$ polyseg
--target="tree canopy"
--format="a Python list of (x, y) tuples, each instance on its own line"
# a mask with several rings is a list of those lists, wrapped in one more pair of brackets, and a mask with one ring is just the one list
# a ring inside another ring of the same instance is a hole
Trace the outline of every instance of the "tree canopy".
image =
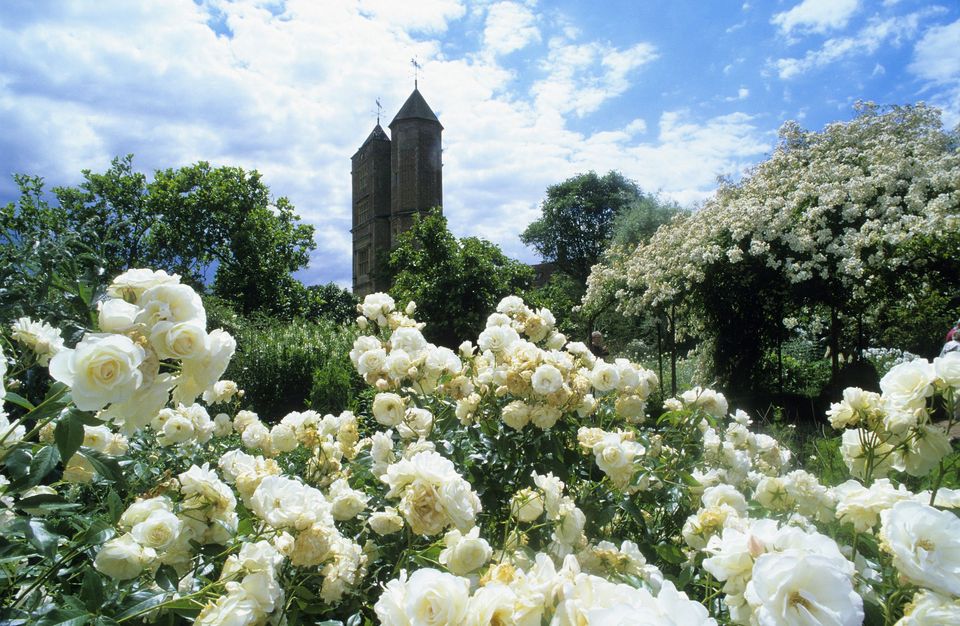
[(554, 262), (560, 270), (577, 280), (581, 284), (585, 283), (592, 266), (599, 261), (612, 236), (614, 223), (617, 217), (624, 209), (641, 200), (642, 195), (638, 186), (618, 172), (612, 171), (602, 177), (591, 171), (570, 178), (548, 188), (541, 207), (542, 215), (521, 233), (521, 240), (535, 249), (545, 261)]
[(532, 280), (533, 272), (529, 266), (506, 257), (496, 245), (475, 237), (457, 238), (448, 230), (446, 218), (437, 211), (423, 217), (417, 217), (411, 229), (401, 234), (390, 258), (389, 265), (394, 281), (390, 294), (401, 303), (412, 299), (417, 304), (417, 318), (427, 323), (424, 333), (431, 341), (454, 348), (463, 337), (474, 337), (483, 329), (487, 315), (504, 296), (525, 292)]
[(675, 220), (629, 254), (609, 260), (590, 278), (587, 305), (614, 297), (620, 310), (632, 316), (651, 308), (682, 310), (687, 334), (714, 342), (716, 370), (723, 382), (745, 388), (763, 350), (801, 331), (829, 346), (837, 373), (840, 353), (857, 356), (867, 341), (880, 342), (895, 317), (943, 318), (941, 324), (957, 316), (956, 282), (960, 272), (955, 250), (960, 249), (960, 157), (955, 136), (942, 130), (938, 110), (922, 105), (883, 109), (866, 103), (851, 122), (830, 124), (821, 132), (803, 130), (792, 121), (781, 128), (779, 145), (771, 157), (735, 183), (728, 181), (700, 211)]
[[(306, 265), (315, 246), (312, 226), (301, 223), (291, 203), (284, 197), (273, 198), (258, 172), (235, 167), (215, 167), (203, 161), (185, 167), (155, 171), (152, 180), (134, 169), (132, 155), (115, 158), (105, 173), (83, 170), (84, 181), (75, 187), (57, 187), (52, 191), (57, 204), (49, 202), (40, 177), (17, 176), (22, 198), (3, 207), (3, 237), (16, 246), (4, 249), (4, 257), (29, 259), (20, 270), (7, 264), (0, 272), (33, 283), (47, 275), (54, 281), (59, 274), (65, 283), (75, 282), (81, 272), (113, 275), (131, 267), (152, 267), (179, 274), (196, 287), (210, 285), (213, 292), (246, 313), (258, 310), (288, 318), (309, 308), (310, 293), (292, 274)], [(43, 254), (34, 256), (27, 243), (38, 245)], [(75, 265), (83, 260), (84, 268), (70, 268), (67, 261)]]

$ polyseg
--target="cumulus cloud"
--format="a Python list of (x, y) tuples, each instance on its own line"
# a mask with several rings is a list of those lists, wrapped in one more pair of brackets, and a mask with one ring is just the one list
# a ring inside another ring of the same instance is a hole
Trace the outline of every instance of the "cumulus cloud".
[(960, 48), (960, 19), (952, 23), (929, 28), (915, 46), (913, 59), (908, 69), (920, 78), (933, 84), (942, 86), (946, 89), (934, 99), (932, 103), (944, 109), (944, 122), (950, 127), (960, 124), (960, 57), (957, 53)]
[(782, 34), (789, 35), (795, 32), (804, 33), (817, 33), (822, 34), (832, 30), (838, 30), (846, 27), (850, 19), (859, 8), (859, 0), (804, 0), (787, 11), (775, 14), (770, 22), (778, 26)]
[(579, 116), (594, 112), (606, 101), (622, 94), (630, 85), (629, 74), (658, 58), (655, 46), (643, 41), (627, 48), (619, 49), (603, 42), (573, 43), (562, 37), (554, 37), (549, 43), (549, 53), (540, 66), (548, 75), (530, 88), (536, 99), (537, 106), (542, 112), (575, 113)]
[(780, 78), (786, 80), (807, 72), (825, 67), (840, 60), (856, 56), (868, 56), (876, 52), (883, 46), (888, 44), (898, 46), (904, 41), (915, 37), (922, 19), (940, 11), (935, 7), (930, 9), (901, 16), (887, 18), (873, 17), (853, 36), (833, 38), (826, 40), (820, 48), (807, 51), (803, 57), (778, 59), (774, 64)]
[[(420, 88), (443, 123), (445, 210), (455, 234), (487, 236), (513, 256), (532, 262), (535, 256), (520, 243), (517, 234), (536, 217), (545, 187), (580, 171), (618, 169), (647, 188), (683, 202), (699, 201), (713, 190), (716, 175), (736, 172), (761, 157), (773, 141), (748, 114), (740, 113), (703, 118), (678, 109), (649, 122), (634, 115), (619, 123), (601, 121), (594, 130), (585, 130), (574, 123), (634, 87), (659, 54), (651, 43), (615, 44), (589, 40), (563, 19), (524, 22), (532, 29), (514, 39), (495, 35), (498, 11), (526, 12), (524, 6), (500, 2), (476, 13), (451, 0), (433, 0), (403, 12), (385, 0), (290, 0), (271, 3), (258, 0), (148, 0), (134, 3), (118, 0), (111, 2), (65, 4), (54, 13), (25, 2), (0, 21), (0, 164), (0, 193), (10, 197), (9, 171), (42, 174), (51, 185), (78, 183), (81, 169), (104, 170), (113, 156), (132, 152), (141, 171), (183, 166), (201, 160), (259, 170), (276, 195), (288, 195), (302, 218), (316, 227), (317, 246), (303, 280), (350, 282), (350, 157), (374, 126), (376, 97), (382, 99), (385, 126), (413, 88), (409, 59), (416, 55), (424, 65)], [(520, 84), (503, 59), (521, 48), (537, 72), (531, 85)], [(475, 47), (453, 54), (439, 35), (455, 28), (474, 32)], [(544, 54), (532, 44), (546, 39)]]
[(527, 6), (513, 2), (497, 2), (488, 9), (483, 35), (484, 47), (494, 54), (499, 55), (507, 54), (522, 49), (531, 43), (540, 41), (541, 37), (540, 32), (536, 25), (536, 18)]

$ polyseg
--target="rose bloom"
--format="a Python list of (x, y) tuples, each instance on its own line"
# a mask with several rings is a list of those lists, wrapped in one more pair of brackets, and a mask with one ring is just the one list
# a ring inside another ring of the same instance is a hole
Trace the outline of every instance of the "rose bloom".
[(839, 626), (859, 626), (864, 621), (863, 600), (854, 590), (850, 576), (837, 568), (835, 560), (821, 555), (802, 552), (798, 550), (788, 550), (783, 552), (762, 554), (757, 559), (754, 565), (751, 579), (744, 594), (747, 601), (754, 610), (757, 623), (763, 626), (799, 626), (809, 624), (829, 624)]
[(403, 399), (398, 395), (394, 393), (378, 393), (375, 397), (373, 402), (372, 409), (373, 415), (377, 422), (384, 426), (390, 427), (398, 425), (403, 420), (405, 409)]
[(546, 395), (559, 390), (563, 384), (563, 378), (561, 373), (555, 366), (548, 364), (541, 364), (534, 372), (531, 382), (534, 391), (539, 394)]
[(488, 562), (492, 555), (492, 549), (486, 540), (479, 537), (479, 528), (475, 527), (464, 536), (459, 530), (452, 530), (447, 533), (444, 538), (445, 549), (440, 553), (439, 558), (440, 563), (446, 566), (449, 571), (458, 575), (465, 575), (479, 568)]
[(22, 317), (13, 322), (11, 338), (25, 345), (37, 355), (39, 365), (47, 365), (51, 357), (63, 349), (63, 340), (61, 336), (61, 330), (53, 327), (49, 323), (34, 321), (27, 317)]
[(143, 546), (156, 549), (163, 549), (170, 545), (179, 535), (181, 527), (181, 520), (171, 512), (160, 509), (152, 511), (146, 519), (134, 525), (130, 534)]
[(880, 381), (880, 385), (884, 398), (898, 405), (912, 407), (923, 406), (927, 397), (933, 394), (933, 388), (932, 384), (935, 377), (934, 367), (928, 362), (922, 358), (894, 366)]
[(110, 298), (98, 304), (98, 317), (100, 330), (104, 332), (117, 333), (123, 333), (135, 326), (137, 317), (141, 311), (139, 307), (122, 299), (116, 298)]
[(388, 535), (400, 531), (403, 527), (404, 523), (402, 518), (393, 507), (387, 507), (382, 511), (374, 512), (368, 519), (368, 523), (371, 529), (379, 535)]
[(100, 572), (116, 580), (128, 580), (136, 577), (143, 571), (145, 563), (154, 555), (153, 550), (146, 550), (128, 533), (110, 540), (103, 545), (95, 558), (94, 567)]
[(403, 572), (400, 579), (390, 581), (374, 608), (382, 626), (433, 625), (448, 625), (463, 624), (467, 618), (467, 610), (470, 593), (470, 585), (469, 580), (430, 568), (418, 569), (407, 581)]
[(960, 388), (960, 352), (949, 352), (943, 356), (934, 359), (933, 365), (936, 377), (946, 385), (955, 389)]
[(70, 386), (74, 403), (80, 410), (97, 411), (112, 402), (122, 402), (130, 398), (142, 384), (142, 375), (139, 369), (146, 356), (144, 350), (129, 338), (121, 335), (95, 335), (87, 334), (75, 349), (63, 349), (51, 359), (49, 370), (53, 378)]
[(893, 563), (902, 576), (912, 583), (945, 594), (960, 596), (960, 519), (953, 513), (939, 510), (922, 503), (906, 500), (898, 502), (881, 513), (881, 527), (879, 533), (882, 548), (893, 556)]

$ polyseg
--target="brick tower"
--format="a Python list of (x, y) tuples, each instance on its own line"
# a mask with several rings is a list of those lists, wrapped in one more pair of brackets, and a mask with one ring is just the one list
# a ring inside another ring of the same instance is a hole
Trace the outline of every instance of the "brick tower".
[(443, 127), (416, 87), (389, 125), (391, 138), (387, 137), (379, 123), (352, 158), (353, 202), (353, 293), (359, 297), (390, 288), (372, 273), (378, 258), (383, 260), (396, 243), (399, 234), (410, 228), (415, 215), (442, 206), (442, 158), (441, 135)]

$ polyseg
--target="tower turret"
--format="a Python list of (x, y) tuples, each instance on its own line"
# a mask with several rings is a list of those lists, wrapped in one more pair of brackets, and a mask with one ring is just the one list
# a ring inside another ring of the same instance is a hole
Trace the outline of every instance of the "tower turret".
[(352, 158), (352, 193), (353, 293), (361, 297), (367, 294), (388, 289), (388, 285), (377, 284), (373, 275), (378, 253), (391, 249), (391, 142), (379, 122)]
[(392, 172), (391, 193), (390, 228), (391, 246), (395, 244), (397, 236), (412, 225), (413, 216), (419, 212), (425, 212), (434, 207), (442, 207), (442, 158), (441, 135), (443, 127), (416, 87), (390, 124), (391, 136), (391, 168)]

